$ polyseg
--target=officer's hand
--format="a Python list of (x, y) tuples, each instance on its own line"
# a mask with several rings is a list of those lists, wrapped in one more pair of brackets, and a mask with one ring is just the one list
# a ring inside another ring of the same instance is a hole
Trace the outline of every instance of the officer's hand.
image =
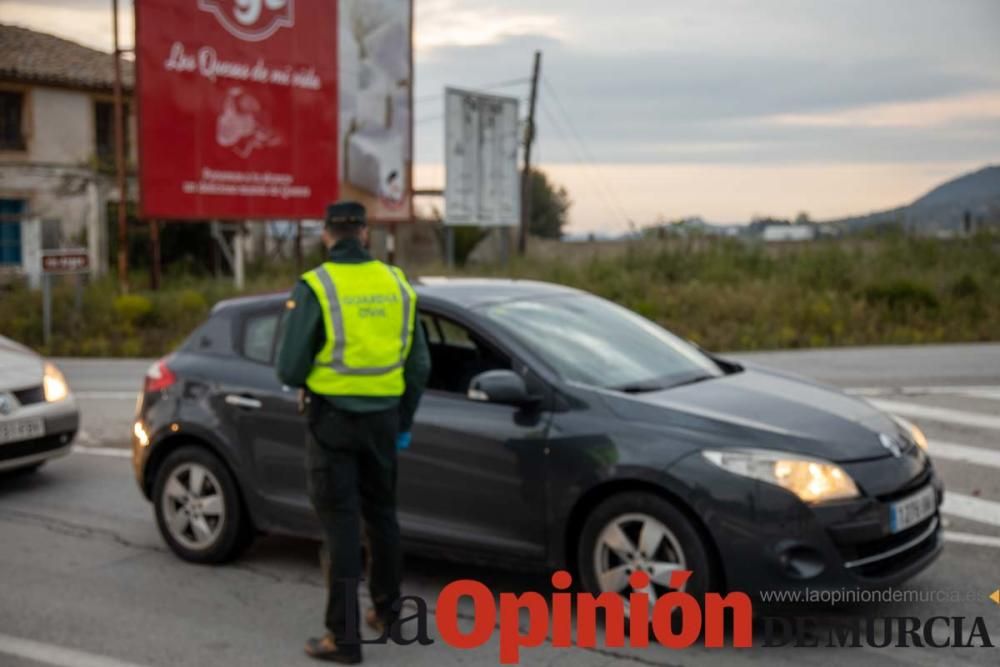
[(412, 437), (410, 432), (401, 432), (397, 437), (396, 445), (398, 450), (404, 450), (410, 447)]

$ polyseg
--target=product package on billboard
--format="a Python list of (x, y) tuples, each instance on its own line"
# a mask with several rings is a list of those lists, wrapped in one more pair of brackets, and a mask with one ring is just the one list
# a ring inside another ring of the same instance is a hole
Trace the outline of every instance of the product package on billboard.
[(340, 107), (339, 111), (341, 154), (342, 189), (344, 197), (364, 203), (372, 219), (383, 221), (409, 219), (409, 207), (411, 150), (411, 0), (340, 0)]

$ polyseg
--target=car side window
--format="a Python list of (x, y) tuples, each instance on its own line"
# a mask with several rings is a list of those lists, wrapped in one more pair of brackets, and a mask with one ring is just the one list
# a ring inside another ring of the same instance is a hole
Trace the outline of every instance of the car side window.
[(430, 351), (432, 364), (431, 375), (428, 382), (429, 389), (465, 395), (472, 380), (476, 375), (489, 370), (512, 369), (511, 359), (475, 334), (472, 330), (452, 320), (428, 313), (421, 313), (421, 320), (428, 335), (428, 346)]
[(444, 343), (450, 346), (476, 349), (476, 343), (471, 339), (470, 332), (465, 328), (449, 320), (438, 318), (437, 321)]
[(420, 314), (420, 324), (425, 334), (427, 342), (431, 344), (438, 344), (443, 342), (441, 334), (434, 318), (425, 314)]
[(281, 326), (282, 312), (272, 312), (248, 316), (245, 321), (242, 331), (241, 349), (244, 357), (256, 362), (271, 365), (273, 360), (276, 337)]

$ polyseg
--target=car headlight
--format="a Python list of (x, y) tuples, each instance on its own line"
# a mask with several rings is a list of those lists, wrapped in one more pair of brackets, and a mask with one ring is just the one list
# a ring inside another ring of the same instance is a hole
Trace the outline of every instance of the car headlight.
[(66, 399), (69, 395), (69, 388), (62, 373), (56, 366), (47, 361), (44, 366), (43, 385), (44, 394), (46, 402), (57, 402)]
[(929, 446), (927, 438), (920, 428), (908, 420), (898, 416), (893, 415), (894, 420), (909, 436), (912, 441), (919, 447), (927, 453)]
[(824, 460), (797, 456), (786, 452), (752, 449), (710, 450), (703, 452), (705, 459), (732, 473), (778, 486), (795, 494), (804, 502), (812, 504), (858, 497), (860, 493), (851, 477), (838, 465)]

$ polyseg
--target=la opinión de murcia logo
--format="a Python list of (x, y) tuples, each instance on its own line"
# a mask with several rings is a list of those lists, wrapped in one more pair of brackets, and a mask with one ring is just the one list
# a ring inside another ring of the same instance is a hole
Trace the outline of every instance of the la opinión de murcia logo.
[(214, 15), (223, 27), (231, 34), (241, 40), (255, 42), (265, 40), (283, 27), (292, 27), (294, 23), (294, 0), (198, 0), (198, 8)]

